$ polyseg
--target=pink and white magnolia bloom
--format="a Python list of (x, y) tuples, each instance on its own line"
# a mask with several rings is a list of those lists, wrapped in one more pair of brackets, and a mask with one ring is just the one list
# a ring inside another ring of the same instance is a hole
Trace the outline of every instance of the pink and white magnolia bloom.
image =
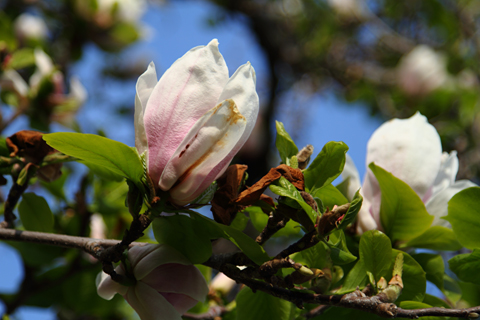
[[(455, 181), (459, 166), (456, 150), (450, 153), (442, 152), (441, 141), (436, 129), (428, 123), (426, 118), (418, 112), (409, 119), (393, 119), (381, 125), (372, 135), (367, 145), (367, 171), (361, 191), (364, 198), (361, 210), (358, 215), (358, 224), (357, 231), (361, 233), (374, 229), (381, 229), (380, 215), (381, 193), (378, 182), (368, 165), (373, 162), (378, 166), (390, 172), (396, 177), (408, 184), (419, 196), (425, 204), (428, 213), (434, 216), (433, 225), (449, 226), (448, 221), (439, 218), (447, 215), (448, 201), (458, 192), (475, 184), (467, 180)], [(347, 160), (342, 175), (344, 179), (349, 178), (349, 195), (351, 199), (360, 186), (360, 180), (358, 172), (351, 158), (347, 156)]]
[(136, 84), (135, 119), (136, 145), (139, 155), (147, 151), (147, 165), (149, 174), (156, 186), (165, 191), (169, 190), (171, 199), (177, 205), (184, 205), (193, 201), (216, 179), (224, 172), (232, 159), (247, 140), (255, 124), (259, 107), (259, 102), (255, 87), (256, 81), (255, 71), (249, 62), (243, 65), (229, 78), (226, 64), (218, 49), (218, 42), (215, 38), (208, 45), (193, 48), (171, 66), (158, 81), (153, 63), (150, 64), (146, 72), (140, 76)]
[[(103, 298), (109, 300), (117, 293), (121, 294), (135, 310), (142, 320), (158, 320), (162, 319), (181, 320), (181, 316), (191, 308), (199, 301), (203, 301), (208, 293), (208, 286), (201, 272), (194, 266), (180, 253), (171, 247), (164, 244), (147, 244), (143, 246), (135, 246), (129, 250), (128, 256), (136, 283), (132, 286), (125, 286), (112, 280), (110, 276), (102, 272), (97, 278), (97, 292)], [(114, 270), (119, 274), (125, 275), (125, 270), (122, 264)]]

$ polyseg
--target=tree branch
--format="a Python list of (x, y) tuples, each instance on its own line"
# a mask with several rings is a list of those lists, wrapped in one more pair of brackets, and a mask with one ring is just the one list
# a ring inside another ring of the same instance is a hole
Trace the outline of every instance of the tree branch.
[[(480, 306), (466, 309), (427, 308), (423, 309), (406, 310), (398, 307), (394, 303), (389, 303), (387, 298), (383, 293), (370, 297), (358, 290), (349, 294), (339, 295), (332, 295), (316, 294), (278, 287), (266, 282), (254, 279), (251, 272), (244, 272), (231, 263), (248, 263), (249, 259), (238, 253), (236, 254), (226, 254), (214, 255), (203, 264), (222, 272), (239, 283), (249, 286), (254, 292), (259, 290), (274, 296), (294, 303), (297, 307), (302, 308), (304, 303), (342, 307), (360, 310), (376, 314), (383, 317), (396, 318), (414, 318), (426, 316), (440, 316), (466, 318), (476, 318), (480, 313)], [(104, 240), (73, 236), (44, 233), (40, 232), (24, 231), (2, 228), (0, 232), (0, 240), (9, 240), (36, 243), (78, 249), (82, 250), (97, 258), (101, 257), (103, 249), (114, 247), (122, 242), (118, 240)], [(144, 245), (140, 242), (132, 242), (127, 246)]]

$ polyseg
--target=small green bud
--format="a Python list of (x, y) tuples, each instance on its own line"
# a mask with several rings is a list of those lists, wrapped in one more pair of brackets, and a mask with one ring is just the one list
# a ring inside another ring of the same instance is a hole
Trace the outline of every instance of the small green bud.
[(289, 165), (291, 168), (298, 169), (298, 161), (296, 156), (292, 156), (290, 159), (290, 163)]

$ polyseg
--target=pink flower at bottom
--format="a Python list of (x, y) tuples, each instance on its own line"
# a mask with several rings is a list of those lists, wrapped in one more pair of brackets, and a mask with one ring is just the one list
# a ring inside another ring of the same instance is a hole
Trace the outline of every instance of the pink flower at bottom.
[[(194, 266), (179, 252), (167, 245), (147, 244), (143, 246), (136, 246), (129, 250), (128, 255), (136, 282), (134, 286), (126, 286), (114, 281), (106, 274), (102, 272), (97, 278), (97, 292), (103, 298), (109, 300), (117, 293), (121, 294), (135, 310), (142, 320), (182, 320), (181, 316), (200, 301), (204, 300), (208, 292), (208, 287), (204, 278), (200, 271)], [(114, 270), (119, 274), (125, 274), (124, 265), (120, 265)]]

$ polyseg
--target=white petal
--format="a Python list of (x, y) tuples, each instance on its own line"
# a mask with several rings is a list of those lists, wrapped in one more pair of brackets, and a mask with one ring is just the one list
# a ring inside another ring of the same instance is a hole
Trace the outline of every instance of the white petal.
[(360, 210), (357, 216), (357, 233), (360, 235), (370, 230), (374, 230), (378, 227), (376, 222), (372, 216), (370, 212), (370, 208), (371, 206), (368, 200), (364, 198), (361, 209)]
[[(257, 119), (259, 108), (259, 102), (255, 87), (256, 81), (255, 69), (248, 63), (238, 68), (234, 75), (230, 79), (223, 91), (220, 99), (229, 98), (233, 99), (240, 112), (245, 118), (248, 123), (244, 132), (233, 149), (230, 152), (216, 167), (212, 169), (209, 175), (201, 183), (197, 190), (205, 190), (213, 180), (215, 180), (222, 175), (232, 160), (248, 139), (255, 125)], [(193, 194), (189, 198), (185, 198), (184, 202), (188, 203), (195, 199), (199, 194), (198, 192)]]
[(10, 69), (9, 69), (5, 71), (0, 79), (0, 85), (2, 86), (9, 87), (13, 87), (22, 97), (26, 97), (29, 89), (27, 84), (24, 80), (20, 75), (19, 73), (14, 70)]
[(142, 320), (182, 320), (181, 316), (175, 309), (162, 295), (152, 288), (140, 281), (133, 287), (130, 287), (125, 297), (127, 301), (136, 311)]
[(230, 278), (220, 271), (213, 279), (210, 284), (210, 287), (215, 290), (220, 292), (224, 295), (227, 295), (233, 288), (236, 285), (236, 281)]
[(355, 194), (360, 187), (361, 186), (360, 181), (360, 179), (358, 171), (354, 163), (352, 158), (347, 154), (346, 155), (346, 160), (344, 168), (342, 174), (342, 178), (344, 181), (348, 179), (348, 183), (347, 194), (348, 200), (352, 200)]
[(148, 100), (154, 88), (157, 83), (157, 77), (154, 63), (151, 62), (148, 67), (146, 71), (138, 78), (136, 85), (135, 110), (134, 116), (135, 138), (135, 145), (137, 149), (139, 154), (143, 153), (147, 150), (148, 146), (144, 123), (144, 115)]
[(135, 278), (140, 281), (153, 270), (159, 266), (164, 264), (173, 263), (184, 265), (191, 265), (191, 262), (178, 251), (167, 245), (161, 244), (159, 245), (149, 245), (141, 247), (140, 246), (136, 246), (129, 250), (129, 259), (132, 265)]
[(75, 99), (79, 106), (80, 105), (84, 104), (87, 99), (88, 95), (86, 90), (85, 88), (78, 78), (78, 77), (73, 76), (70, 80), (70, 90), (69, 97)]
[(149, 159), (149, 173), (154, 183), (158, 182), (168, 161), (194, 124), (207, 112), (214, 107), (228, 79), (228, 70), (224, 60), (218, 49), (218, 42), (215, 38), (206, 46), (192, 49), (174, 63), (164, 74), (153, 90), (147, 104), (144, 117), (145, 129), (148, 141)]
[(177, 204), (185, 204), (184, 199), (189, 197), (198, 190), (199, 186), (211, 172), (213, 168), (225, 158), (236, 145), (245, 130), (246, 124), (245, 118), (239, 113), (235, 103), (231, 100), (226, 100), (205, 114), (192, 128), (175, 152), (166, 166), (159, 183), (161, 189), (166, 190), (173, 188), (170, 192), (170, 194)]
[(457, 193), (464, 189), (475, 186), (477, 185), (468, 180), (459, 180), (452, 185), (447, 188), (442, 190), (434, 195), (426, 204), (426, 208), (429, 214), (433, 215), (434, 219), (431, 226), (437, 225), (441, 226), (450, 227), (450, 223), (445, 220), (440, 218), (448, 214), (448, 203), (451, 198)]
[(256, 77), (254, 69), (249, 62), (239, 67), (226, 84), (217, 102), (217, 104), (227, 99), (232, 99), (235, 103), (239, 111), (245, 118), (247, 122), (247, 125), (241, 139), (237, 142), (240, 146), (236, 152), (240, 149), (249, 137), (255, 125), (259, 109), (259, 99), (256, 90)]
[[(441, 166), (433, 185), (429, 193), (431, 192), (431, 197), (443, 190), (454, 184), (457, 173), (458, 172), (459, 164), (456, 151), (452, 151), (450, 154), (443, 152), (441, 160)], [(424, 197), (424, 202), (427, 202), (428, 198)]]
[(36, 65), (42, 76), (46, 76), (53, 72), (54, 68), (54, 66), (51, 58), (41, 49), (37, 47), (34, 52), (35, 61)]
[[(109, 275), (101, 271), (97, 276), (96, 280), (97, 292), (100, 297), (107, 300), (111, 300), (116, 293), (123, 295), (127, 294), (128, 287), (124, 286), (117, 282), (113, 281)], [(115, 270), (118, 274), (124, 274), (124, 270), (122, 266), (118, 266)]]
[(394, 119), (385, 123), (376, 130), (370, 139), (367, 148), (367, 165), (373, 162), (377, 165), (390, 172), (395, 176), (408, 184), (422, 199), (434, 181), (440, 168), (440, 164), (442, 151), (441, 147), (440, 138), (434, 127), (428, 123), (426, 118), (418, 112), (413, 117), (404, 120)]

